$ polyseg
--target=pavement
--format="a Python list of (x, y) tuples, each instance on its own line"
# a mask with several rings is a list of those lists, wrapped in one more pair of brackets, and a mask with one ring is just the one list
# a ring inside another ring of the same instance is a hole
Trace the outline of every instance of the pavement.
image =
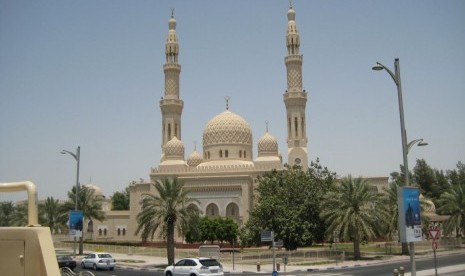
[[(411, 260), (409, 256), (399, 256), (395, 255), (387, 259), (375, 260), (363, 260), (357, 261), (349, 260), (332, 264), (312, 265), (286, 265), (280, 264), (279, 274), (303, 271), (320, 271), (372, 265), (384, 263), (407, 261)], [(163, 271), (167, 263), (166, 257), (157, 257), (142, 255), (138, 255), (118, 253), (111, 253), (117, 261), (117, 267), (129, 269), (155, 271)], [(257, 265), (243, 264), (237, 261), (233, 265), (232, 260), (221, 260), (224, 273), (249, 273), (270, 274), (274, 271), (272, 264), (261, 264), (258, 272)], [(465, 276), (465, 263), (459, 265), (439, 268), (438, 273), (440, 275), (452, 272), (457, 272), (464, 271)], [(424, 276), (435, 275), (435, 269), (429, 269), (431, 270), (417, 271), (416, 276)], [(452, 254), (465, 251), (464, 249), (457, 251), (453, 251), (437, 252), (438, 256), (445, 254)], [(417, 259), (424, 258), (431, 258), (432, 254), (416, 256)], [(76, 260), (79, 264), (83, 256), (77, 256)], [(405, 273), (405, 276), (410, 276), (410, 273)], [(62, 250), (67, 252), (67, 249)]]

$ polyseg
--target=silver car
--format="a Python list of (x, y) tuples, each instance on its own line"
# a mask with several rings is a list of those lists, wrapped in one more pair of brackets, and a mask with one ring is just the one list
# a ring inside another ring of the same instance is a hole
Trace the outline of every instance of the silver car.
[(82, 259), (81, 263), (81, 267), (84, 268), (92, 268), (95, 270), (101, 269), (105, 269), (114, 270), (114, 269), (116, 265), (116, 261), (111, 255), (111, 254), (103, 252), (95, 252), (89, 254)]
[(186, 258), (180, 260), (175, 264), (165, 268), (164, 273), (165, 276), (223, 276), (224, 274), (222, 265), (215, 259), (209, 258)]

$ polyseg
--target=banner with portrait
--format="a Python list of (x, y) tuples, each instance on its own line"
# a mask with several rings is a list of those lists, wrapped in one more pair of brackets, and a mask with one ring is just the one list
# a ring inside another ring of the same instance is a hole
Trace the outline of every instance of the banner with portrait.
[(398, 222), (399, 226), (400, 238), (401, 242), (413, 242), (422, 241), (421, 217), (420, 216), (420, 204), (419, 197), (420, 193), (418, 188), (410, 187), (397, 187), (398, 205), (398, 214), (399, 220)]

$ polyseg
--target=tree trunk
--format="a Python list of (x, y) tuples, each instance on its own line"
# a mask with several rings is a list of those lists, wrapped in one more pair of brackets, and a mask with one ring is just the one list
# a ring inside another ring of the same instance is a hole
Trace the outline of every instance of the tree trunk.
[(354, 258), (355, 260), (359, 260), (361, 256), (360, 253), (360, 242), (358, 238), (355, 238), (354, 241)]
[(174, 246), (174, 223), (170, 221), (169, 220), (167, 227), (167, 248), (168, 264), (170, 265), (174, 264), (175, 257)]

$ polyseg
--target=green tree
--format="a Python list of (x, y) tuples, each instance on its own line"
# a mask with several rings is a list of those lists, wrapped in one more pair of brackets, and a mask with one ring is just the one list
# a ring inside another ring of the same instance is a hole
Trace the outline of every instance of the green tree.
[[(190, 216), (184, 221), (182, 221), (181, 226), (181, 232), (183, 233), (185, 241), (188, 243), (191, 243), (198, 242), (202, 241), (201, 236), (201, 231), (200, 226), (201, 220), (200, 216)], [(194, 212), (198, 212), (197, 208), (196, 210), (191, 211)]]
[(112, 205), (112, 210), (129, 210), (130, 208), (130, 195), (128, 186), (125, 190), (120, 192), (118, 191), (114, 193), (111, 199)]
[(217, 232), (218, 227), (219, 229), (218, 221), (214, 219), (210, 219), (209, 217), (205, 216), (200, 219), (200, 227), (199, 227), (201, 235), (201, 241), (208, 241), (212, 244), (218, 239)]
[(192, 203), (197, 201), (188, 197), (188, 191), (183, 188), (183, 183), (176, 178), (171, 179), (165, 179), (152, 184), (155, 189), (157, 194), (143, 193), (141, 201), (141, 211), (137, 216), (138, 227), (135, 234), (141, 233), (142, 241), (146, 242), (150, 236), (152, 240), (158, 228), (160, 231), (160, 236), (167, 239), (167, 250), (168, 264), (174, 264), (175, 227), (180, 229), (182, 224), (188, 221), (191, 216), (198, 216), (197, 209), (187, 207)]
[(450, 215), (450, 217), (444, 224), (444, 229), (447, 234), (451, 233), (455, 231), (457, 236), (461, 236), (465, 235), (465, 184), (458, 184), (450, 187), (448, 191), (441, 195), (439, 201), (441, 206), (439, 210), (444, 214)]
[(5, 202), (0, 202), (0, 227), (4, 227), (11, 226), (13, 213), (15, 208), (13, 202), (11, 201), (7, 201)]
[(447, 179), (448, 177), (450, 183), (452, 186), (459, 185), (465, 185), (465, 164), (459, 161), (456, 166), (456, 169), (447, 171)]
[(46, 226), (50, 227), (51, 233), (60, 233), (64, 231), (67, 227), (68, 214), (63, 208), (62, 204), (59, 203), (59, 200), (55, 199), (52, 197), (47, 197), (44, 203), (39, 204), (39, 220), (40, 224)]
[[(320, 204), (323, 194), (332, 189), (335, 174), (329, 171), (326, 167), (321, 167), (318, 158), (316, 162), (311, 162), (311, 166), (307, 171), (303, 171), (299, 166), (289, 167), (285, 170), (279, 171), (274, 170), (263, 175), (257, 178), (257, 204), (251, 212), (249, 221), (246, 225), (247, 229), (241, 231), (241, 238), (242, 242), (248, 241), (253, 242), (257, 236), (257, 231), (269, 230), (274, 232), (277, 240), (282, 240), (286, 249), (294, 250), (300, 246), (305, 246), (310, 245), (315, 242), (323, 240), (325, 226), (322, 220), (319, 216)], [(243, 235), (247, 233), (253, 236), (248, 238)]]
[(336, 231), (343, 239), (353, 241), (354, 247), (354, 259), (360, 259), (360, 242), (364, 240), (369, 240), (378, 236), (383, 226), (383, 220), (387, 215), (387, 210), (380, 203), (378, 194), (369, 192), (366, 180), (359, 178), (353, 178), (349, 175), (348, 177), (342, 179), (341, 184), (337, 187), (336, 191), (332, 191), (325, 195), (322, 204), (322, 209), (321, 216), (329, 226), (326, 231), (328, 236), (332, 237)]
[(417, 159), (416, 165), (413, 170), (413, 183), (420, 188), (422, 195), (432, 200), (437, 205), (437, 201), (443, 192), (444, 192), (449, 188), (449, 184), (443, 171), (431, 168), (424, 159)]
[(217, 237), (221, 244), (223, 244), (223, 242), (228, 242), (231, 244), (237, 240), (238, 232), (238, 226), (236, 222), (230, 218), (221, 218), (219, 217), (215, 219), (218, 221)]
[(224, 241), (225, 242), (233, 243), (237, 240), (238, 232), (238, 225), (230, 218), (226, 218), (218, 217), (210, 218), (206, 216), (201, 218), (199, 226), (200, 232), (200, 241), (208, 240), (211, 244), (218, 240), (222, 245)]

